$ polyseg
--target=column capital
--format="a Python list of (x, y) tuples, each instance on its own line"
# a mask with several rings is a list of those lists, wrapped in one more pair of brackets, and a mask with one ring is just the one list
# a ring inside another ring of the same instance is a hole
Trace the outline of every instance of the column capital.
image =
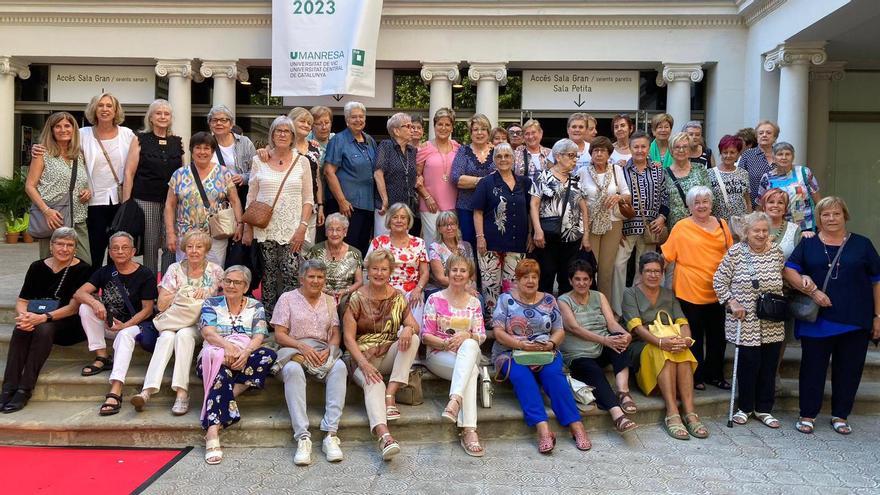
[(27, 79), (30, 77), (31, 73), (29, 69), (29, 64), (20, 59), (7, 56), (0, 56), (0, 75), (9, 75), (23, 79)]
[(827, 55), (824, 48), (827, 42), (822, 41), (818, 42), (792, 42), (780, 44), (774, 49), (764, 55), (764, 70), (771, 72), (777, 68), (792, 65), (822, 65), (827, 59)]
[(703, 78), (704, 74), (701, 63), (668, 63), (664, 62), (662, 68), (659, 72), (656, 79), (656, 84), (660, 87), (664, 87), (666, 83), (678, 81), (688, 81), (693, 83), (700, 82)]
[(493, 80), (497, 82), (501, 85), (506, 85), (507, 81), (507, 62), (470, 62), (468, 73), (469, 80), (474, 84), (481, 80)]
[(422, 62), (422, 67), (420, 75), (422, 79), (426, 84), (436, 79), (445, 79), (453, 83), (458, 83), (460, 80), (459, 62)]
[(155, 70), (156, 74), (161, 77), (179, 77), (197, 79), (201, 77), (197, 70), (197, 66), (191, 59), (158, 59)]
[(249, 81), (249, 74), (246, 66), (238, 61), (233, 60), (213, 61), (203, 60), (199, 70), (200, 74), (206, 78), (217, 77), (223, 77), (244, 82)]
[(827, 62), (819, 66), (812, 67), (810, 71), (810, 80), (818, 80), (839, 81), (843, 79), (845, 72), (845, 68), (846, 62), (840, 62), (836, 61), (834, 62)]

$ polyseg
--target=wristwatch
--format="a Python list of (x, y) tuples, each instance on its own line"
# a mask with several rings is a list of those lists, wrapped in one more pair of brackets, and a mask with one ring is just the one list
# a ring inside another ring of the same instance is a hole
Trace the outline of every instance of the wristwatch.
[(48, 313), (44, 313), (47, 319), (46, 322), (52, 322), (54, 319), (53, 314), (52, 316), (51, 312), (46, 312)]

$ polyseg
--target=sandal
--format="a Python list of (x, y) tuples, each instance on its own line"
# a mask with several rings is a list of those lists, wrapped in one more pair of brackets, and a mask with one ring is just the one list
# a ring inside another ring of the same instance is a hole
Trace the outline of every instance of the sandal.
[(461, 398), (457, 396), (453, 396), (455, 397), (450, 397), (449, 401), (441, 416), (447, 420), (453, 423), (457, 423), (458, 417), (461, 407)]
[(547, 436), (539, 436), (538, 441), (538, 449), (539, 453), (544, 454), (550, 454), (554, 448), (556, 443), (556, 437), (554, 433), (550, 432)]
[[(485, 453), (484, 449), (480, 442), (475, 429), (473, 428), (463, 429), (463, 430), (460, 434), (460, 443), (467, 455), (474, 457), (483, 457)], [(466, 439), (469, 435), (477, 440), (466, 441)]]
[[(396, 404), (388, 405), (386, 403), (386, 421), (394, 421), (400, 419), (401, 414)], [(386, 401), (387, 403), (387, 399), (390, 398), (394, 399), (394, 395), (385, 395)]]
[(591, 441), (586, 431), (583, 429), (572, 433), (572, 437), (575, 442), (576, 448), (581, 451), (588, 451), (591, 449), (592, 445)]
[(695, 383), (694, 385), (694, 389), (700, 391), (705, 391), (706, 389), (705, 383), (699, 382), (701, 383)]
[(219, 439), (220, 438), (214, 438), (206, 441), (206, 445), (205, 462), (210, 465), (215, 465), (220, 464), (223, 458), (223, 453)]
[(743, 425), (747, 424), (750, 414), (745, 412), (741, 410), (737, 410), (737, 412), (732, 416), (732, 420), (735, 424), (739, 425)]
[(709, 381), (708, 383), (720, 389), (725, 390), (730, 390), (732, 387), (730, 383), (724, 379), (722, 378), (723, 379), (713, 380)]
[(636, 404), (633, 399), (629, 392), (618, 392), (617, 395), (621, 408), (626, 414), (631, 415), (637, 413), (638, 410)]
[(614, 425), (617, 432), (623, 434), (631, 431), (639, 427), (637, 423), (636, 423), (625, 415), (622, 415), (615, 420), (614, 421)]
[(177, 397), (171, 409), (173, 415), (178, 416), (184, 415), (188, 412), (189, 408), (189, 397)]
[(133, 396), (130, 400), (131, 403), (134, 407), (137, 412), (142, 412), (145, 406), (149, 399), (149, 396), (142, 392)]
[[(107, 416), (114, 415), (120, 412), (122, 399), (121, 395), (116, 394), (112, 393), (105, 394), (105, 402), (100, 406), (99, 411), (99, 416)], [(109, 403), (109, 399), (113, 399), (117, 402), (115, 404)]]
[(396, 455), (400, 453), (400, 445), (392, 438), (390, 433), (384, 433), (378, 440), (379, 446), (381, 450), (382, 457), (384, 461), (389, 461)]
[(842, 435), (847, 435), (851, 434), (853, 430), (848, 423), (846, 419), (841, 418), (837, 417), (831, 417), (831, 425), (834, 431)]
[[(701, 421), (699, 417), (695, 412), (685, 414), (684, 418), (685, 420), (685, 426), (689, 434), (699, 439), (703, 439), (708, 438), (710, 434), (708, 429)], [(690, 422), (689, 418), (696, 418)]]
[(800, 432), (806, 434), (812, 434), (814, 431), (814, 420), (810, 419), (801, 418), (795, 423), (795, 428)]
[[(680, 415), (676, 414), (677, 415), (666, 416), (664, 420), (666, 432), (674, 439), (683, 440), (689, 440), (690, 438), (688, 431), (682, 423)], [(672, 424), (671, 420), (678, 418), (678, 422)]]
[(82, 368), (81, 373), (82, 376), (91, 376), (96, 375), (105, 371), (112, 369), (113, 362), (110, 357), (97, 356), (94, 361), (96, 362), (100, 362), (102, 366), (96, 366), (93, 364), (88, 365)]
[(781, 425), (779, 421), (769, 413), (761, 413), (755, 412), (754, 414), (756, 418), (762, 422), (766, 426), (774, 429), (778, 429)]

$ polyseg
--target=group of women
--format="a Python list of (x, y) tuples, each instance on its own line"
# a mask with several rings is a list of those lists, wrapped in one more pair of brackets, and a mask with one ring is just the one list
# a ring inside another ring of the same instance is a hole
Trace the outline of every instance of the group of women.
[[(842, 435), (853, 431), (848, 422), (870, 338), (880, 338), (880, 260), (869, 239), (846, 231), (847, 205), (838, 197), (819, 198), (817, 182), (807, 167), (795, 166), (792, 145), (774, 142), (779, 128), (767, 121), (757, 126), (758, 148), (743, 152), (743, 140), (729, 135), (720, 140), (717, 168), (696, 121), (672, 136), (673, 118), (662, 113), (652, 120), (653, 142), (623, 114), (613, 119), (615, 141), (595, 135), (596, 119), (578, 112), (568, 120), (569, 137), (544, 149), (540, 122), (532, 120), (505, 130), (514, 147), (479, 113), (468, 120), (470, 143), (461, 145), (451, 138), (455, 112), (443, 108), (434, 115), (435, 137), (420, 146), (412, 117), (398, 112), (388, 120), (389, 139), (377, 144), (365, 131), (366, 108), (355, 101), (344, 106), (346, 129), (332, 136), (329, 108), (297, 109), (272, 121), (267, 147), (258, 151), (246, 137), (232, 133), (233, 111), (218, 105), (207, 117), (212, 133), (199, 132), (190, 139), (191, 164), (184, 168), (180, 138), (171, 133), (171, 107), (162, 99), (149, 106), (143, 132), (135, 134), (120, 127), (122, 108), (112, 95), (102, 94), (86, 110), (92, 126), (79, 131), (70, 114), (50, 116), (28, 178), (28, 193), (56, 230), (43, 244), (44, 258), (31, 264), (17, 304), (18, 313), (0, 399), (4, 413), (24, 408), (53, 344), (70, 345), (86, 340), (96, 359), (81, 370), (84, 376), (110, 371), (110, 388), (98, 414), (118, 414), (132, 353), (138, 345), (154, 350), (142, 391), (129, 399), (137, 411), (146, 408), (174, 354), (172, 414), (189, 411), (189, 380), (197, 342), (203, 341), (195, 367), (205, 386), (200, 418), (206, 433), (206, 462), (221, 463), (220, 431), (241, 419), (235, 396), (248, 389), (260, 389), (272, 374), (281, 375), (297, 447), (295, 464), (313, 462), (305, 393), (308, 376), (327, 384), (322, 449), (329, 461), (343, 460), (338, 431), (349, 376), (362, 389), (370, 427), (385, 460), (401, 451), (388, 426), (403, 414), (396, 400), (424, 343), (424, 366), (452, 383), (442, 417), (461, 428), (461, 446), (468, 455), (483, 456), (484, 448), (477, 433), (477, 389), (482, 346), (489, 338), (497, 380), (510, 380), (528, 425), (537, 429), (539, 452), (550, 453), (556, 444), (540, 390), (581, 451), (592, 448), (578, 408), (579, 392), (563, 371), (592, 387), (597, 405), (610, 414), (619, 433), (631, 432), (638, 407), (629, 389), (631, 369), (643, 394), (661, 393), (666, 405), (665, 429), (677, 440), (710, 435), (694, 408), (694, 389), (731, 388), (723, 373), (726, 340), (740, 346), (738, 424), (753, 416), (770, 427), (780, 426), (772, 414), (775, 379), (789, 318), (759, 314), (760, 300), (799, 292), (818, 308), (813, 321), (799, 320), (792, 325), (803, 346), (798, 431), (811, 433), (823, 398), (826, 365), (833, 360), (832, 427)], [(134, 260), (139, 245), (131, 234), (107, 230), (120, 202), (132, 200), (144, 212), (143, 265)], [(66, 226), (51, 202), (73, 182), (75, 166), (80, 168), (72, 225)], [(633, 285), (627, 288), (627, 266), (635, 249), (637, 261)], [(215, 219), (233, 217), (219, 234)], [(605, 378), (603, 369), (612, 366), (614, 387)], [(260, 301), (249, 295), (260, 285)]]

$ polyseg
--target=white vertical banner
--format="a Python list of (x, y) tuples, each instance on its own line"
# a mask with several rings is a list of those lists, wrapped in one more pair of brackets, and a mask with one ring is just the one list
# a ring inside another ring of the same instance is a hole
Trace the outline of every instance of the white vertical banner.
[(273, 0), (272, 23), (272, 96), (313, 96), (343, 94), (373, 97), (375, 90), (375, 71), (377, 44), (383, 0)]

